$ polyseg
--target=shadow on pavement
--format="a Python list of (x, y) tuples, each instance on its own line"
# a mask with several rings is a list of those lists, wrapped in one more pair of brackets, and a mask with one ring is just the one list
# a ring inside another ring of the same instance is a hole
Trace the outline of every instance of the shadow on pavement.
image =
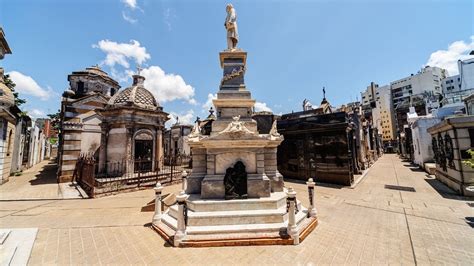
[(41, 171), (36, 175), (35, 174), (35, 179), (33, 179), (29, 181), (31, 185), (41, 185), (57, 183), (56, 174), (57, 170), (57, 166), (56, 162), (52, 161), (51, 161), (46, 165), (45, 165)]
[[(331, 188), (340, 189), (347, 187), (349, 186), (347, 186), (335, 184), (326, 183), (318, 182), (316, 180), (316, 186), (323, 187)], [(306, 181), (304, 180), (300, 180), (294, 179), (284, 178), (284, 182), (286, 183), (301, 184), (306, 184)]]
[(474, 228), (474, 217), (465, 217), (466, 223), (473, 228)]
[(466, 200), (470, 200), (470, 198), (461, 196), (456, 193), (455, 191), (443, 184), (443, 183), (427, 174), (426, 173), (426, 177), (424, 180), (440, 194), (443, 198), (457, 200), (461, 200), (465, 201)]
[(416, 172), (426, 172), (423, 169), (418, 166), (414, 164), (410, 163), (411, 164), (404, 164), (402, 165), (410, 169), (411, 171)]

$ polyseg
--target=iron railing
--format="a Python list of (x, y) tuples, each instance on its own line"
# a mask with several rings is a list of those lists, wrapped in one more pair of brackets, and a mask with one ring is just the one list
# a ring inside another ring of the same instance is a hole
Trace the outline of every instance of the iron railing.
[(76, 168), (74, 172), (74, 178), (81, 187), (88, 193), (90, 197), (95, 197), (101, 194), (110, 194), (122, 191), (127, 191), (155, 186), (159, 182), (162, 184), (172, 183), (181, 181), (181, 174), (184, 170), (191, 172), (191, 161), (189, 156), (177, 156), (170, 158), (162, 158), (159, 160), (125, 160), (100, 163), (91, 156), (81, 155), (76, 164)]

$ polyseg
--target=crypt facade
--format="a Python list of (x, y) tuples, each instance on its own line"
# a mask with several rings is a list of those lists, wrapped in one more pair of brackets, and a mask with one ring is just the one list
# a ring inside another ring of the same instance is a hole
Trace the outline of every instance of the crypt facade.
[(163, 112), (163, 108), (159, 105), (152, 93), (145, 88), (144, 84), (145, 78), (139, 75), (133, 75), (133, 85), (121, 91), (112, 97), (104, 108), (98, 111), (102, 120), (101, 127), (101, 144), (99, 152), (99, 165), (100, 171), (109, 171), (112, 165), (119, 162), (123, 164), (122, 172), (134, 172), (139, 167), (143, 170), (151, 170), (161, 166), (163, 162), (163, 135), (165, 122), (169, 119), (167, 113)]

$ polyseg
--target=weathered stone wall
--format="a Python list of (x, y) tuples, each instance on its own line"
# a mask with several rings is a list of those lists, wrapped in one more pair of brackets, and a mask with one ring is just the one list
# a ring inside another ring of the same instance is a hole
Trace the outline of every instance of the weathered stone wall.
[(11, 166), (13, 150), (13, 146), (15, 138), (15, 125), (12, 123), (0, 117), (0, 177), (0, 184), (7, 182), (9, 178), (11, 170)]

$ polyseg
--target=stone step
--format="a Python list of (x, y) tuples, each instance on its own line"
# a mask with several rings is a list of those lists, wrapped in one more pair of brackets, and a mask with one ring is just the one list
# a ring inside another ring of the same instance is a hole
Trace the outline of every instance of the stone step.
[(197, 212), (222, 211), (254, 210), (277, 209), (285, 205), (286, 205), (286, 192), (273, 192), (269, 198), (250, 199), (222, 200), (211, 200), (213, 199), (204, 200), (200, 199), (199, 195), (193, 194), (188, 198), (187, 205), (190, 210)]
[[(285, 232), (288, 222), (286, 219), (284, 222), (274, 223), (245, 224), (219, 225), (188, 225), (186, 228), (186, 233), (190, 235), (223, 234), (246, 233), (266, 232), (270, 233), (274, 233)], [(164, 214), (162, 217), (161, 222), (171, 229), (176, 231), (177, 227), (177, 220), (173, 217), (168, 214)], [(304, 209), (296, 214), (296, 220), (297, 224), (301, 223), (305, 218), (308, 210)]]
[[(188, 226), (198, 226), (231, 225), (265, 224), (272, 223), (282, 223), (287, 221), (286, 205), (276, 209), (252, 210), (224, 211), (196, 212), (188, 209)], [(179, 206), (175, 205), (171, 207), (170, 206), (168, 214), (175, 219), (177, 219), (178, 207)], [(298, 202), (299, 209), (301, 210), (301, 203)]]

